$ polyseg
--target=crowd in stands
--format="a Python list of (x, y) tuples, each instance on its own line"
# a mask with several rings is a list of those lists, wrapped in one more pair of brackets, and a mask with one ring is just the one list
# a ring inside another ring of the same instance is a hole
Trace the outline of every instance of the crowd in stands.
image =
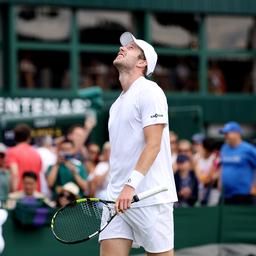
[[(77, 125), (70, 127), (65, 137), (55, 139), (47, 136), (37, 140), (37, 144), (31, 145), (31, 128), (26, 124), (18, 124), (14, 130), (16, 145), (8, 148), (0, 142), (0, 199), (7, 209), (14, 209), (18, 201), (28, 202), (31, 198), (40, 200), (45, 206), (53, 208), (60, 207), (78, 198), (85, 197), (95, 197), (106, 198), (106, 190), (109, 178), (108, 174), (109, 170), (110, 143), (106, 142), (102, 147), (95, 142), (88, 142), (88, 138), (95, 124), (87, 120), (83, 126)], [(227, 204), (254, 204), (256, 181), (255, 177), (256, 163), (256, 147), (242, 140), (242, 130), (239, 124), (235, 122), (229, 122), (219, 131), (225, 136), (221, 144), (212, 138), (208, 138), (201, 134), (196, 134), (192, 136), (191, 140), (179, 139), (175, 132), (170, 131), (170, 145), (172, 153), (172, 169), (175, 174), (176, 187), (179, 200), (174, 206), (178, 207), (201, 206), (212, 206), (223, 202)]]
[(37, 144), (32, 144), (31, 132), (31, 128), (25, 123), (18, 124), (14, 129), (15, 146), (8, 147), (0, 142), (0, 200), (7, 209), (14, 209), (19, 201), (27, 202), (28, 198), (38, 199), (46, 205), (53, 208), (62, 206), (81, 197), (98, 195), (105, 198), (109, 167), (108, 163), (110, 148), (109, 142), (105, 143), (102, 148), (96, 143), (90, 142), (89, 135), (96, 124), (89, 119), (85, 121), (84, 126), (78, 125), (71, 126), (65, 137), (54, 138), (47, 136), (34, 140)]
[[(35, 55), (31, 52), (21, 52), (19, 63), (19, 87), (28, 89), (35, 88), (70, 88), (71, 84), (70, 71), (67, 64), (61, 66), (55, 62), (45, 63), (42, 60), (42, 56), (37, 54)], [(195, 92), (199, 90), (198, 67), (198, 63), (196, 59), (187, 57), (168, 58), (168, 61), (160, 59), (157, 65), (152, 79), (157, 82), (164, 91), (189, 92)], [(86, 56), (81, 56), (81, 59), (86, 60), (86, 64), (80, 61), (79, 65), (79, 87), (82, 89), (94, 86), (100, 86), (104, 91), (113, 90), (120, 90), (120, 86), (118, 78), (118, 72), (112, 64), (114, 57), (113, 55), (97, 57), (86, 53)], [(221, 61), (209, 61), (209, 65), (207, 75), (208, 91), (213, 94), (223, 94), (231, 92), (249, 92), (253, 91), (253, 85), (250, 71), (241, 69), (238, 80), (240, 85), (233, 81), (232, 71), (235, 67)], [(66, 63), (66, 55), (60, 54), (56, 60)], [(57, 64), (58, 69), (55, 68)]]
[(173, 169), (175, 173), (175, 181), (179, 200), (176, 204), (177, 207), (184, 206), (204, 205), (211, 206), (221, 203), (238, 205), (242, 204), (247, 205), (255, 204), (256, 172), (256, 147), (242, 139), (242, 128), (237, 122), (228, 122), (219, 132), (224, 135), (224, 140), (221, 144), (214, 139), (205, 137), (203, 134), (195, 134), (190, 140), (178, 140), (178, 136), (174, 132), (170, 132), (170, 141), (172, 152), (172, 159)]

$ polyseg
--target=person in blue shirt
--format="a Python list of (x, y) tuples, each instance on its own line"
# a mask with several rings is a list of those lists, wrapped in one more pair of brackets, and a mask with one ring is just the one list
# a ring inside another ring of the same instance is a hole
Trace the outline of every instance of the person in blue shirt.
[(221, 181), (222, 187), (224, 194), (224, 202), (227, 204), (251, 204), (252, 202), (251, 190), (253, 185), (253, 180), (254, 172), (256, 168), (256, 148), (252, 145), (242, 140), (242, 130), (239, 124), (233, 121), (225, 124), (225, 125), (220, 131), (225, 137), (225, 142), (221, 149)]

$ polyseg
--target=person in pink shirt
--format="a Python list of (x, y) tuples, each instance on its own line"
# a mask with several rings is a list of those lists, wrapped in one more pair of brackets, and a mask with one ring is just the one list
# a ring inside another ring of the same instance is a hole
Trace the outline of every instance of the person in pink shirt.
[(14, 129), (14, 135), (16, 143), (16, 146), (9, 148), (6, 153), (6, 162), (10, 169), (13, 174), (14, 180), (14, 190), (23, 190), (22, 181), (22, 176), (25, 170), (33, 170), (38, 177), (37, 184), (37, 190), (40, 191), (39, 173), (41, 169), (41, 160), (40, 156), (36, 150), (30, 145), (31, 137), (31, 131), (30, 127), (26, 124), (18, 124)]

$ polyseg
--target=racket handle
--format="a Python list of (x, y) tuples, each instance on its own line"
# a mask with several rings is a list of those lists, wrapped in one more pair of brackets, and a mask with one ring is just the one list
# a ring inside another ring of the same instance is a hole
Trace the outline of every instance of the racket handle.
[(133, 202), (137, 202), (141, 200), (149, 197), (164, 191), (166, 191), (169, 189), (165, 186), (159, 186), (157, 187), (156, 187), (152, 189), (145, 191), (137, 195), (134, 195), (133, 200)]

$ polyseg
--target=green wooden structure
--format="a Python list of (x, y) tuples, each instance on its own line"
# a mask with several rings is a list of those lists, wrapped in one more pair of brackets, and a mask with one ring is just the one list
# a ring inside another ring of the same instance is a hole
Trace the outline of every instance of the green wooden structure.
[[(220, 95), (214, 95), (208, 92), (208, 69), (209, 61), (221, 58), (226, 58), (232, 62), (232, 59), (247, 60), (255, 61), (256, 53), (255, 47), (229, 48), (230, 47), (218, 48), (210, 47), (208, 40), (207, 18), (215, 16), (229, 18), (235, 17), (256, 19), (256, 2), (252, 0), (173, 0), (160, 0), (156, 2), (152, 0), (125, 0), (121, 1), (113, 0), (108, 1), (96, 0), (92, 1), (84, 0), (73, 1), (69, 0), (46, 0), (42, 1), (32, 0), (0, 0), (0, 93), (2, 97), (40, 97), (47, 98), (48, 96), (60, 98), (67, 97), (80, 97), (79, 90), (79, 62), (81, 55), (92, 54), (100, 54), (115, 55), (119, 46), (118, 41), (114, 44), (105, 44), (103, 39), (101, 43), (94, 44), (81, 41), (78, 25), (77, 14), (79, 10), (96, 11), (94, 10), (114, 11), (118, 13), (128, 13), (132, 18), (134, 33), (150, 42), (153, 40), (152, 14), (159, 13), (169, 17), (175, 15), (186, 17), (181, 15), (193, 15), (198, 26), (195, 32), (195, 36), (197, 40), (197, 47), (186, 46), (182, 47), (176, 46), (155, 46), (159, 56), (159, 60), (179, 57), (194, 58), (196, 65), (198, 84), (198, 91), (192, 92), (176, 92), (166, 91), (170, 108), (188, 107), (200, 109), (195, 118), (195, 114), (188, 114), (186, 125), (187, 129), (191, 128), (191, 132), (180, 132), (180, 137), (189, 137), (192, 132), (205, 130), (211, 124), (221, 124), (232, 119), (254, 127), (256, 119), (256, 98), (254, 92), (233, 92)], [(18, 76), (17, 72), (19, 53), (24, 51), (38, 52), (42, 54), (47, 52), (57, 56), (65, 54), (70, 72), (70, 85), (66, 88), (35, 88), (31, 89), (23, 88), (18, 85)], [(53, 6), (65, 8), (71, 12), (69, 23), (70, 29), (68, 39), (60, 42), (56, 41), (21, 39), (17, 34), (17, 25), (16, 18), (18, 6)], [(107, 115), (109, 107), (119, 92), (103, 91), (104, 106), (102, 111)], [(174, 118), (171, 122), (171, 128), (176, 131), (182, 131), (182, 125)], [(0, 115), (4, 112), (0, 110)]]

